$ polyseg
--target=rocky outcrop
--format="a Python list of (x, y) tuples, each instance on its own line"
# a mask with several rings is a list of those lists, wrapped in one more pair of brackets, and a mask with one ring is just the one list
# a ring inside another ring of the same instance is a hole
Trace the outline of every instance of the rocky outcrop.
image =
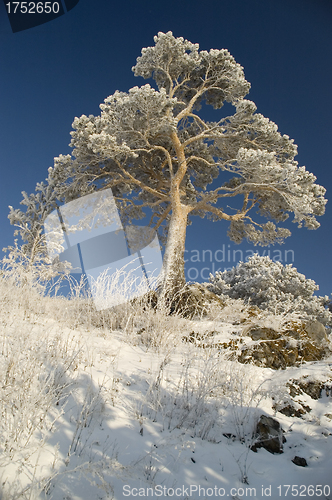
[(320, 360), (331, 353), (329, 348), (325, 329), (323, 325), (317, 321), (307, 321), (309, 322), (290, 323), (280, 332), (273, 329), (254, 325), (246, 328), (243, 333), (251, 338), (255, 343), (243, 347), (238, 359), (242, 363), (247, 363), (252, 362), (258, 366), (267, 367), (275, 369), (284, 369), (289, 366), (295, 366), (305, 361), (315, 361)]
[(291, 322), (285, 325), (285, 327), (282, 332), (284, 336), (288, 336), (293, 338), (297, 340), (308, 341), (313, 342), (318, 345), (327, 344), (328, 340), (326, 333), (326, 330), (323, 324), (318, 321), (314, 320), (308, 320), (304, 322)]
[(301, 390), (312, 398), (312, 399), (317, 400), (321, 397), (323, 392), (325, 392), (326, 396), (332, 396), (332, 384), (330, 383), (317, 380), (306, 380), (306, 376), (302, 379), (294, 381), (294, 382), (299, 388)]
[[(307, 376), (305, 376), (300, 379), (290, 379), (286, 386), (290, 397), (286, 404), (280, 404), (272, 408), (287, 416), (294, 417), (301, 417), (305, 414), (311, 412), (311, 407), (307, 405), (308, 399), (303, 397), (306, 395), (312, 399), (317, 400), (323, 396), (332, 397), (332, 379), (324, 381), (318, 380), (312, 380)], [(303, 400), (306, 399), (306, 402)]]

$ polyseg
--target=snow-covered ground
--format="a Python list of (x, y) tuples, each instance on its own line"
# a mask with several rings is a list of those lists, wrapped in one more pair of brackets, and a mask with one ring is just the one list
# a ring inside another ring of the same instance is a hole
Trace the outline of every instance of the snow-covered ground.
[[(282, 370), (275, 370), (240, 364), (221, 345), (240, 337), (244, 323), (235, 305), (212, 319), (188, 320), (123, 306), (113, 313), (96, 313), (86, 301), (42, 298), (31, 292), (27, 295), (8, 286), (1, 289), (0, 386), (1, 430), (0, 454), (1, 500), (18, 499), (89, 500), (111, 498), (118, 500), (135, 497), (194, 499), (218, 498), (251, 499), (306, 497), (332, 500), (332, 396), (324, 392), (317, 401), (303, 393), (296, 398), (312, 409), (300, 418), (286, 416), (272, 408), (289, 398), (286, 384), (290, 379), (327, 380), (332, 378), (332, 358)], [(282, 426), (286, 440), (283, 454), (271, 454), (262, 447), (255, 453), (250, 448), (256, 423), (262, 413), (276, 418)], [(305, 457), (308, 467), (297, 466), (291, 461), (296, 456)], [(205, 348), (188, 339), (205, 336)]]

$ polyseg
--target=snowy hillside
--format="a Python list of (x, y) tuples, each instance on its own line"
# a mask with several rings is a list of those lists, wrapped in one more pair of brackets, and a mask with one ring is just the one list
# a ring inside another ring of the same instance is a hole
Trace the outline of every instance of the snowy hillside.
[[(229, 299), (226, 307), (212, 310), (208, 316), (191, 320), (163, 314), (137, 304), (127, 304), (110, 311), (96, 312), (90, 300), (42, 297), (34, 291), (3, 282), (1, 286), (0, 395), (1, 421), (0, 463), (1, 469), (1, 500), (26, 499), (85, 500), (113, 498), (117, 500), (139, 497), (194, 499), (217, 498), (288, 498), (299, 496), (332, 500), (332, 357), (300, 364), (277, 370), (238, 361), (238, 350), (254, 341), (245, 333), (252, 324), (277, 328), (282, 319), (253, 311), (238, 300)], [(275, 418), (281, 424), (280, 453), (271, 453), (263, 447), (250, 449), (259, 439), (255, 430), (261, 414)], [(295, 456), (303, 459), (298, 466), (292, 462)]]

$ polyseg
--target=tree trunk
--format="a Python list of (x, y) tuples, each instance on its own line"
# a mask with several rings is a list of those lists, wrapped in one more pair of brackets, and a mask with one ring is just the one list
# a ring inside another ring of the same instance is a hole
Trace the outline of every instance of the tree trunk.
[(172, 213), (169, 228), (163, 264), (163, 270), (162, 293), (164, 297), (172, 300), (176, 294), (184, 288), (186, 283), (184, 269), (184, 261), (185, 241), (188, 215), (193, 207), (181, 203), (180, 185), (187, 170), (186, 158), (184, 153), (184, 149), (175, 131), (171, 135), (171, 137), (177, 157), (179, 165), (178, 169), (175, 175), (172, 174), (171, 188), (170, 193), (172, 208)]
[(175, 203), (173, 206), (164, 257), (163, 264), (163, 270), (162, 293), (167, 295), (178, 292), (180, 290), (184, 287), (186, 282), (185, 278), (184, 265), (185, 237), (186, 237), (187, 219), (190, 208), (180, 203)]

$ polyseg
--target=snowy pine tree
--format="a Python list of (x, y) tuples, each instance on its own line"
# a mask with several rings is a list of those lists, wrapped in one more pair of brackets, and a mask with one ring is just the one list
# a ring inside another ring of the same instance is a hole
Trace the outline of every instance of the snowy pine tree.
[[(250, 88), (242, 68), (226, 50), (199, 51), (199, 46), (181, 38), (175, 38), (171, 32), (159, 34), (154, 38), (155, 46), (142, 49), (142, 53), (133, 69), (135, 76), (154, 79), (157, 88), (147, 85), (132, 88), (127, 92), (116, 91), (100, 105), (100, 116), (82, 116), (74, 119), (71, 145), (73, 154), (55, 158), (54, 167), (50, 167), (46, 183), (37, 185), (37, 194), (24, 195), (27, 212), (12, 209), (9, 217), (12, 224), (21, 224), (21, 236), (28, 241), (30, 247), (46, 216), (54, 207), (97, 190), (111, 188), (124, 224), (149, 216), (151, 227), (158, 231), (166, 245), (164, 260), (164, 288), (173, 290), (185, 284), (184, 261), (186, 229), (193, 216), (208, 217), (214, 221), (224, 220), (229, 223), (229, 238), (238, 243), (244, 239), (263, 246), (281, 240), (290, 235), (289, 229), (275, 226), (284, 221), (293, 213), (295, 223), (313, 230), (320, 226), (315, 217), (322, 215), (325, 209), (324, 188), (315, 183), (316, 177), (294, 161), (298, 149), (288, 135), (281, 135), (276, 124), (255, 111), (256, 105), (245, 98)], [(202, 117), (202, 105), (212, 106), (215, 111), (215, 121), (209, 122)], [(226, 102), (232, 105), (235, 112), (227, 117), (220, 110)], [(252, 214), (255, 208), (261, 216), (268, 218), (268, 222), (254, 221)], [(229, 207), (234, 197), (241, 202)]]

